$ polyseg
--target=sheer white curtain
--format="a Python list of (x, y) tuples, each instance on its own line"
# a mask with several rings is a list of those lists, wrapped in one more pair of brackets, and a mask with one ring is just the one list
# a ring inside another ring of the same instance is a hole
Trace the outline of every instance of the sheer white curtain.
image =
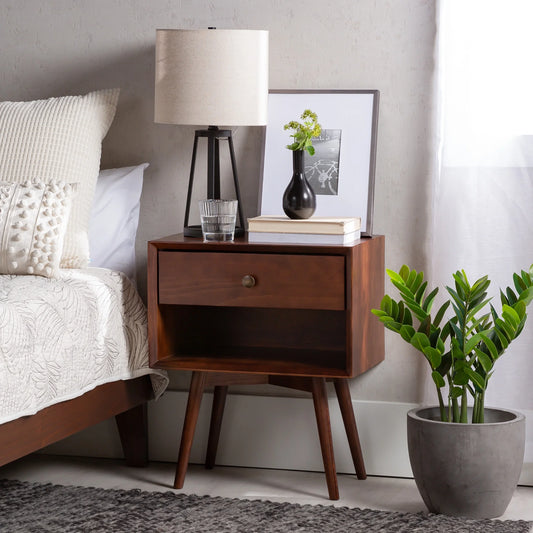
[[(453, 283), (451, 273), (463, 268), (472, 281), (487, 273), (492, 280), (492, 294), (499, 308), (499, 286), (512, 285), (512, 273), (529, 267), (533, 262), (533, 38), (531, 23), (533, 19), (533, 0), (440, 0), (438, 12), (438, 41), (436, 90), (438, 125), (436, 170), (433, 182), (433, 202), (429, 256), (431, 260), (430, 276), (434, 284), (444, 287)], [(526, 452), (527, 483), (533, 482), (533, 347), (533, 304), (528, 308), (529, 318), (523, 333), (499, 360), (487, 391), (486, 405), (512, 408), (525, 412), (528, 417), (528, 442)]]

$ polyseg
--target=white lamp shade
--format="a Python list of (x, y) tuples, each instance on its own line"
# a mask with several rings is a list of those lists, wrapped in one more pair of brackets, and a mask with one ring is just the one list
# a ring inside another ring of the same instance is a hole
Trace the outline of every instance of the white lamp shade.
[(155, 122), (168, 124), (228, 126), (249, 125), (265, 125), (267, 121), (268, 79), (268, 31), (258, 30), (184, 30), (160, 29), (156, 32), (155, 102)]

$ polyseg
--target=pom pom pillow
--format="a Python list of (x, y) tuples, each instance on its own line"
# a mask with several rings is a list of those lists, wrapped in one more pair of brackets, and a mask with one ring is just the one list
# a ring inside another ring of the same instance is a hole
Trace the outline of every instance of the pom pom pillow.
[(57, 182), (78, 183), (78, 190), (73, 202), (64, 240), (61, 261), (61, 268), (81, 268), (89, 263), (88, 225), (100, 163), (101, 145), (114, 117), (120, 89), (110, 89), (92, 92), (83, 96), (68, 96), (28, 102), (0, 102), (0, 181), (15, 183), (34, 182), (52, 183)]
[(77, 184), (29, 182), (19, 183), (0, 182), (0, 274), (32, 274), (57, 278), (65, 233), (71, 208), (72, 200), (77, 188)]

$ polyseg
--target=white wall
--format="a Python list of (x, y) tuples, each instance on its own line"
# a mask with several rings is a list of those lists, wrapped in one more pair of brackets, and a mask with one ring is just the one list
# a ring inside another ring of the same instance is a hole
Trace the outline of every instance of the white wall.
[[(0, 99), (23, 100), (87, 92), (92, 89), (115, 86), (123, 88), (117, 116), (104, 144), (102, 167), (122, 166), (148, 161), (138, 237), (138, 263), (141, 293), (145, 291), (146, 240), (181, 231), (194, 128), (153, 124), (154, 41), (156, 28), (241, 28), (270, 30), (270, 88), (379, 89), (381, 93), (378, 140), (374, 232), (386, 235), (386, 264), (395, 269), (405, 262), (418, 269), (425, 269), (424, 241), (427, 222), (427, 180), (430, 164), (431, 88), (435, 31), (435, 8), (433, 0), (235, 0), (0, 0)], [(357, 400), (409, 403), (419, 401), (420, 359), (399, 339), (386, 335), (386, 361), (352, 383), (352, 395)], [(262, 129), (240, 127), (234, 134), (246, 213), (250, 216), (256, 214)], [(186, 385), (186, 378), (172, 375), (174, 388)]]

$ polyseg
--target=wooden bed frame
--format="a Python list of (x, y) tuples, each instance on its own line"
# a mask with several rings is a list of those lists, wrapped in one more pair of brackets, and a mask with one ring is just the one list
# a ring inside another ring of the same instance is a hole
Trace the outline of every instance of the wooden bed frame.
[(79, 397), (50, 406), (33, 415), (20, 418), (0, 425), (0, 466), (4, 465), (111, 417), (115, 416), (126, 461), (129, 466), (145, 466), (148, 462), (147, 407), (147, 401), (154, 397), (149, 375), (131, 380), (111, 382), (97, 387)]

